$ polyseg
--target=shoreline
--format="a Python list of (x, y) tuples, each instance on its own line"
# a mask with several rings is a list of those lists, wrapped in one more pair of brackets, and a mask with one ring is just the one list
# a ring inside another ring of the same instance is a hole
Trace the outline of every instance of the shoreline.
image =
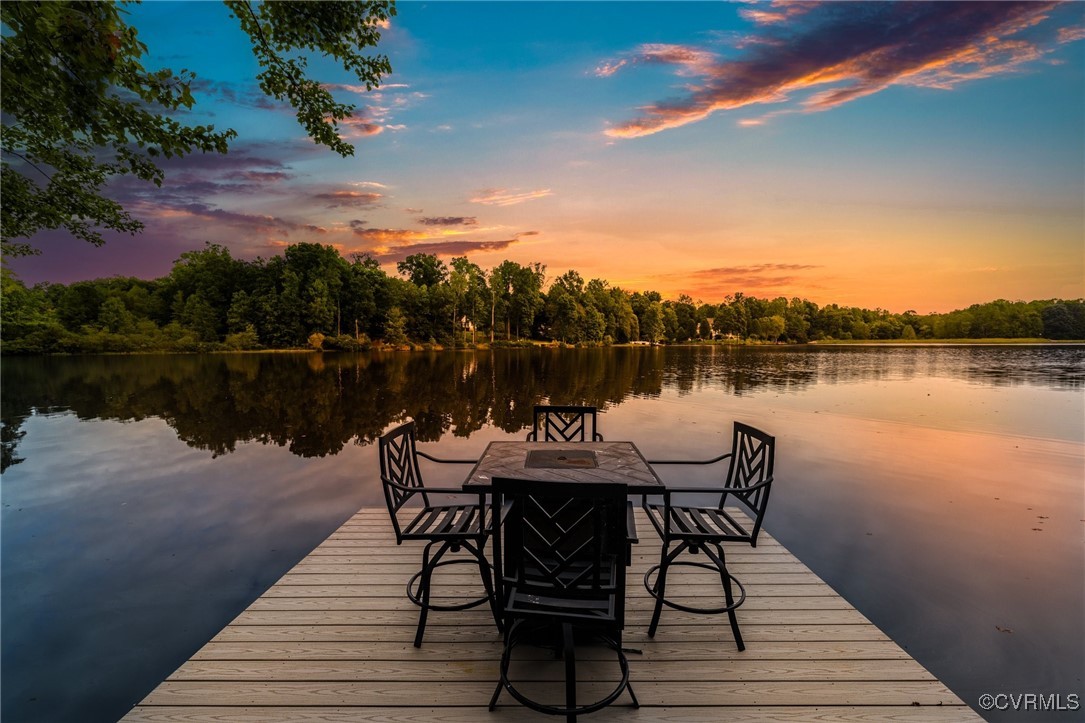
[(528, 344), (480, 344), (468, 347), (454, 347), (415, 345), (411, 348), (397, 347), (376, 347), (354, 351), (317, 349), (300, 347), (234, 350), (220, 349), (199, 351), (155, 350), (100, 352), (9, 353), (0, 349), (0, 358), (41, 356), (60, 357), (103, 356), (197, 355), (206, 354), (333, 354), (447, 352), (544, 349), (551, 350), (568, 350), (630, 348), (669, 348), (725, 347), (784, 348), (849, 347), (928, 347), (951, 346), (1084, 346), (1085, 340), (1054, 340), (1038, 338), (1016, 339), (1010, 338), (957, 339), (878, 340), (822, 340), (803, 343), (774, 343), (735, 341), (704, 341), (667, 344), (620, 343), (616, 344), (566, 344), (550, 342), (532, 342)]

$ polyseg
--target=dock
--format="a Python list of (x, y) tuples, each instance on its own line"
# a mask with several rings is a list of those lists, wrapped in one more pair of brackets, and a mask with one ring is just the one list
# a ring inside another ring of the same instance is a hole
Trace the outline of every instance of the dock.
[[(462, 612), (431, 612), (422, 648), (412, 646), (419, 610), (404, 596), (404, 586), (420, 565), (422, 544), (396, 545), (386, 509), (361, 509), (268, 590), (123, 718), (126, 722), (197, 721), (271, 723), (279, 721), (457, 723), (561, 720), (523, 708), (506, 691), (492, 714), (486, 708), (496, 684), (501, 641), (487, 606)], [(674, 723), (729, 721), (980, 721), (981, 717), (763, 530), (757, 547), (728, 545), (728, 568), (746, 586), (748, 598), (737, 614), (747, 650), (738, 652), (725, 616), (692, 615), (665, 607), (655, 639), (646, 635), (653, 604), (641, 582), (645, 569), (658, 561), (660, 545), (647, 519), (637, 510), (640, 537), (628, 576), (627, 620), (624, 645), (642, 652), (629, 654), (632, 685), (642, 707), (633, 710), (626, 695), (603, 711), (583, 716), (583, 721), (663, 721)], [(719, 594), (719, 575), (676, 567), (667, 588), (696, 604), (695, 597)], [(562, 688), (563, 665), (541, 650), (519, 669), (537, 690)], [(471, 595), (482, 591), (476, 567), (453, 565), (435, 575), (436, 585), (452, 594)], [(614, 658), (589, 650), (578, 661), (578, 681), (614, 680)]]

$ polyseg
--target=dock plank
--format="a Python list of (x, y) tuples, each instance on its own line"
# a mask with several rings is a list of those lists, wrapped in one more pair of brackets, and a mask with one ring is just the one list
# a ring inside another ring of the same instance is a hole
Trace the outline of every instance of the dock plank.
[[(418, 611), (404, 596), (404, 585), (420, 564), (420, 546), (397, 546), (385, 510), (360, 510), (131, 710), (124, 721), (170, 723), (324, 721), (385, 723), (553, 720), (519, 706), (506, 694), (494, 714), (485, 709), (495, 685), (501, 641), (486, 608), (430, 615), (423, 648), (412, 647)], [(747, 650), (738, 652), (724, 616), (702, 616), (666, 609), (654, 640), (645, 634), (653, 603), (641, 584), (644, 571), (658, 560), (659, 547), (648, 522), (637, 510), (641, 541), (629, 570), (625, 645), (643, 652), (629, 655), (632, 680), (641, 708), (618, 704), (593, 714), (590, 720), (701, 723), (708, 721), (819, 721), (832, 722), (981, 720), (970, 708), (774, 539), (766, 535), (756, 548), (728, 549), (729, 567), (747, 588), (748, 600), (738, 613)], [(550, 651), (524, 647), (514, 673), (533, 693), (560, 696), (563, 668)], [(611, 651), (588, 647), (579, 654), (578, 677), (585, 697), (615, 678)], [(683, 569), (669, 581), (668, 590), (690, 602), (720, 594), (716, 575)], [(480, 592), (478, 575), (465, 565), (443, 569), (435, 579), (443, 599), (474, 596)]]

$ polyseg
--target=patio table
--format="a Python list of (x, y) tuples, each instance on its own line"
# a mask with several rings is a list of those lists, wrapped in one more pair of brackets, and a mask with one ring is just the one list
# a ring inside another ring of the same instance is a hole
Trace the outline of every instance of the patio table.
[(475, 493), (489, 491), (495, 477), (545, 481), (562, 481), (572, 483), (617, 483), (627, 485), (629, 494), (661, 494), (664, 488), (663, 482), (644, 458), (634, 443), (629, 441), (564, 443), (519, 441), (494, 441), (489, 444), (463, 484), (464, 491)]

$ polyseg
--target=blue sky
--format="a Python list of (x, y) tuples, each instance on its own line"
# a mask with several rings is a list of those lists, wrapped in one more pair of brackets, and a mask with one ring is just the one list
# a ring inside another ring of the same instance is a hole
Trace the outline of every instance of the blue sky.
[(925, 312), (992, 300), (1085, 296), (1085, 5), (798, 3), (509, 3), (401, 2), (379, 46), (394, 68), (376, 93), (354, 93), (355, 79), (320, 59), (311, 63), (311, 74), (360, 107), (349, 132), (357, 154), (345, 160), (309, 141), (288, 108), (261, 99), (247, 39), (220, 3), (150, 2), (131, 10), (131, 20), (149, 47), (148, 67), (189, 68), (201, 79), (192, 120), (239, 131), (227, 157), (197, 156), (169, 164), (163, 190), (126, 180), (113, 190), (148, 226), (139, 238), (114, 237), (101, 249), (48, 233), (35, 240), (44, 255), (12, 264), (26, 281), (69, 281), (108, 275), (161, 276), (181, 253), (210, 241), (226, 245), (240, 259), (274, 255), (291, 242), (314, 241), (377, 257), (389, 272), (408, 253), (465, 254), (486, 269), (508, 259), (545, 264), (551, 279), (570, 268), (632, 290), (651, 289), (713, 302), (733, 292)]

